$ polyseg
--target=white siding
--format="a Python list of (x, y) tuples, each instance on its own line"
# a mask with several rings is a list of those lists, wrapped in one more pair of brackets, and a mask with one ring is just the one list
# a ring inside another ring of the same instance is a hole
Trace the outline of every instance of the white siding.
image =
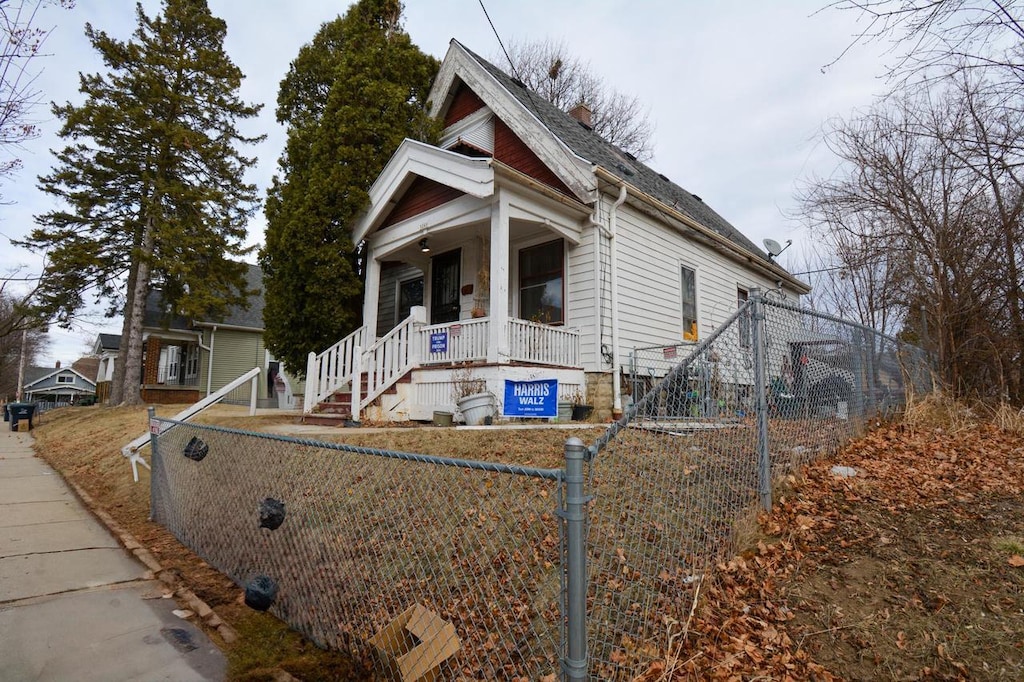
[(660, 224), (625, 203), (619, 208), (618, 225), (618, 243), (620, 322), (620, 352), (624, 363), (633, 347), (678, 344), (682, 342), (682, 310), (680, 268), (684, 265), (695, 270), (696, 275), (699, 340), (703, 340), (736, 311), (736, 292), (738, 287), (749, 291), (752, 287), (773, 288), (774, 282), (666, 225)]

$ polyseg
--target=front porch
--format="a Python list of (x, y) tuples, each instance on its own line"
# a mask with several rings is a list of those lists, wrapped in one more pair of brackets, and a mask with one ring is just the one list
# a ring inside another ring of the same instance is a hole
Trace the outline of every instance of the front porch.
[(479, 318), (439, 324), (427, 324), (426, 307), (414, 306), (409, 316), (387, 334), (364, 347), (370, 337), (366, 325), (320, 354), (309, 354), (303, 412), (308, 413), (340, 392), (346, 394), (339, 406), (345, 417), (357, 420), (364, 415), (374, 421), (430, 420), (434, 411), (456, 412), (457, 397), (467, 382), (478, 382), (490, 393), (501, 396), (503, 379), (526, 380), (545, 378), (559, 379), (559, 400), (568, 400), (585, 394), (585, 377), (580, 361), (580, 336), (578, 331), (512, 318), (504, 320), (501, 333), (506, 351), (499, 362), (495, 362), (491, 342), (494, 323), (490, 318)]

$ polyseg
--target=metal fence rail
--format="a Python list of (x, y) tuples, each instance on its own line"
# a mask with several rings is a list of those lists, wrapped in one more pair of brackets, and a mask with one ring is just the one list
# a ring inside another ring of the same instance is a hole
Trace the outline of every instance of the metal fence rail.
[(377, 450), (183, 423), (161, 434), (169, 420), (153, 419), (152, 517), (246, 590), (255, 607), (266, 607), (319, 644), (347, 650), (392, 679), (510, 680), (565, 679), (631, 680), (663, 658), (682, 629), (714, 567), (755, 537), (758, 511), (771, 506), (774, 481), (805, 462), (834, 450), (878, 415), (899, 408), (911, 391), (928, 391), (928, 359), (917, 349), (865, 327), (764, 298), (755, 290), (749, 301), (712, 335), (693, 346), (636, 349), (630, 362), (631, 407), (592, 446), (567, 442), (565, 469), (542, 469)]

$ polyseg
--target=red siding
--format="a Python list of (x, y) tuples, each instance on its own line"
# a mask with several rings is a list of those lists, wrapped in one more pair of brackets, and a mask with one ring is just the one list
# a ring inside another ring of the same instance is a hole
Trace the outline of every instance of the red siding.
[(569, 196), (573, 196), (571, 191), (508, 127), (503, 121), (495, 120), (495, 131), (494, 158), (499, 161)]
[(460, 85), (445, 116), (444, 121), (445, 127), (449, 126), (477, 111), (485, 106), (485, 103), (470, 89), (464, 84)]
[(453, 200), (463, 195), (461, 191), (426, 178), (417, 177), (382, 224), (381, 229), (397, 223)]

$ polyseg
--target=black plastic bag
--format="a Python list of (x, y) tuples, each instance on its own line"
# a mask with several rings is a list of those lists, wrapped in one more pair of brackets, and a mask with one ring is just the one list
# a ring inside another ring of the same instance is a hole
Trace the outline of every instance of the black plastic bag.
[(275, 530), (282, 525), (285, 518), (285, 504), (278, 500), (268, 497), (261, 502), (259, 507), (260, 527)]
[(185, 457), (198, 462), (205, 458), (209, 451), (209, 446), (203, 441), (197, 437), (193, 437), (186, 445), (183, 451)]
[(275, 581), (270, 577), (263, 575), (259, 575), (252, 579), (247, 585), (245, 591), (245, 604), (251, 608), (258, 611), (264, 611), (268, 610), (275, 600), (278, 592), (278, 587)]

